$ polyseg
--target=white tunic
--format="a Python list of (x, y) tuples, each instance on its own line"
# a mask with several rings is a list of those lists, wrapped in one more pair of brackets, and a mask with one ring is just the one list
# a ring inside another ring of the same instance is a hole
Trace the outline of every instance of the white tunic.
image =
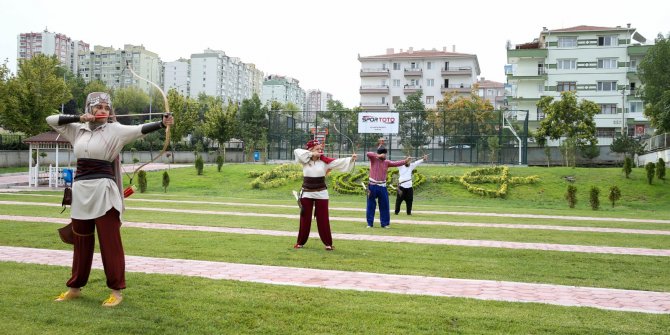
[[(134, 126), (123, 125), (115, 122), (104, 124), (94, 130), (90, 130), (87, 124), (73, 123), (58, 125), (59, 115), (52, 115), (46, 118), (48, 124), (72, 144), (74, 153), (76, 158), (86, 158), (102, 160), (113, 162), (119, 154), (124, 146), (143, 136), (141, 129), (142, 125)], [(71, 218), (86, 220), (100, 217), (113, 207), (123, 214), (123, 198), (115, 181), (108, 178), (98, 178), (100, 179), (82, 180), (74, 182), (72, 188), (72, 195)]]
[[(310, 151), (298, 148), (293, 151), (297, 162), (303, 164), (303, 176), (308, 177), (324, 177), (329, 169), (342, 172), (350, 172), (353, 168), (355, 163), (351, 157), (337, 159), (328, 164), (321, 160), (317, 160), (315, 161), (311, 160), (312, 154)], [(315, 192), (303, 192), (302, 197), (304, 198), (319, 199), (329, 199), (328, 190), (326, 190)]]
[(423, 159), (416, 161), (412, 163), (408, 167), (404, 165), (398, 167), (399, 171), (398, 185), (404, 188), (412, 188), (412, 172), (417, 166), (423, 162)]

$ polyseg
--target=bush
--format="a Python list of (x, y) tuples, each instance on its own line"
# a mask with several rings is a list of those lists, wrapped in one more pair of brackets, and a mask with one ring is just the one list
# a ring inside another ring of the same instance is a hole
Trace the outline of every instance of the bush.
[(660, 157), (658, 161), (656, 164), (656, 177), (661, 180), (665, 181), (665, 174), (666, 170), (665, 161), (661, 158)]
[(613, 207), (615, 206), (615, 202), (619, 200), (621, 197), (621, 192), (618, 186), (613, 186), (611, 187), (610, 188), (608, 198), (610, 201)]
[(631, 157), (626, 157), (624, 160), (623, 169), (626, 178), (629, 178), (629, 176), (632, 171), (633, 161)]
[(138, 173), (138, 181), (140, 193), (145, 193), (147, 189), (147, 180), (146, 171), (142, 170), (141, 169)]
[(597, 186), (592, 186), (590, 189), (590, 205), (593, 210), (598, 210), (600, 205), (599, 196), (600, 190)]
[(576, 198), (577, 188), (573, 185), (568, 185), (567, 190), (565, 197), (568, 202), (570, 208), (575, 208), (575, 206), (577, 202), (577, 196)]
[(654, 177), (656, 164), (652, 162), (648, 162), (645, 166), (647, 180), (650, 185), (652, 184), (653, 178)]
[(195, 162), (195, 166), (197, 171), (197, 175), (202, 175), (203, 173), (204, 163), (203, 159), (201, 155), (197, 155)]
[(221, 169), (224, 162), (224, 160), (223, 156), (218, 155), (216, 159), (217, 169), (218, 172), (221, 172)]
[(164, 189), (164, 193), (168, 192), (167, 191), (167, 187), (168, 187), (170, 182), (170, 178), (168, 172), (166, 171), (163, 172), (162, 181), (162, 186)]

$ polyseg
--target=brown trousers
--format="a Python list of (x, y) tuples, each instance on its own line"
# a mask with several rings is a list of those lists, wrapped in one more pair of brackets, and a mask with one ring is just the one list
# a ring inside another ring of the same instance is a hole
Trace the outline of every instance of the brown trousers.
[(329, 221), (328, 204), (328, 199), (321, 199), (301, 198), (300, 201), (303, 208), (300, 218), (300, 226), (297, 240), (297, 244), (304, 245), (307, 241), (310, 233), (313, 208), (317, 211), (315, 213), (319, 235), (325, 246), (332, 246), (332, 239)]
[(74, 235), (74, 253), (72, 269), (72, 277), (68, 280), (66, 286), (74, 288), (81, 288), (87, 284), (91, 270), (95, 244), (95, 230), (97, 228), (104, 271), (107, 279), (107, 286), (111, 289), (116, 290), (125, 289), (125, 261), (120, 232), (121, 222), (119, 217), (119, 213), (116, 209), (112, 208), (101, 217), (89, 220), (84, 220), (72, 219)]

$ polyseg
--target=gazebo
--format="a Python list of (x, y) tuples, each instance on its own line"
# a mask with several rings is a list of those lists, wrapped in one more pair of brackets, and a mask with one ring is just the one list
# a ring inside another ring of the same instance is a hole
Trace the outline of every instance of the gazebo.
[[(61, 151), (66, 151), (68, 155), (67, 163), (69, 168), (70, 161), (69, 156), (72, 150), (71, 144), (59, 134), (54, 131), (50, 131), (26, 139), (22, 142), (29, 144), (29, 187), (37, 187), (41, 181), (48, 181), (49, 187), (56, 187), (64, 185), (63, 174), (63, 167), (59, 167), (60, 159), (59, 155)], [(55, 166), (49, 164), (48, 166), (41, 164), (41, 152), (50, 151), (55, 150)], [(33, 163), (33, 156), (35, 158)]]

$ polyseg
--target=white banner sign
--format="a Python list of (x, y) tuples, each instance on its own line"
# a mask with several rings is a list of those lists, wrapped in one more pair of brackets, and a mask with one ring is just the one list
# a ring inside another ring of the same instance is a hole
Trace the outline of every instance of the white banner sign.
[(399, 124), (399, 113), (383, 113), (363, 112), (358, 113), (358, 133), (373, 133), (394, 134), (398, 134)]

